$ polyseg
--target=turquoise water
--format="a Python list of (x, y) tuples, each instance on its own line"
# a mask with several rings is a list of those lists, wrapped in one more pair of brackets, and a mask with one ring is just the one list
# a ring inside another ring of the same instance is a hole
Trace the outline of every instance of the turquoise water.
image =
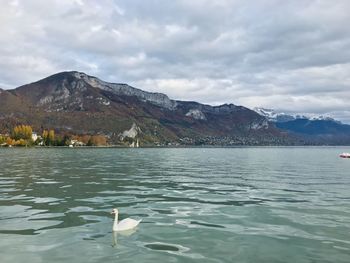
[[(345, 148), (227, 148), (222, 149), (206, 148), (184, 149), (0, 149), (0, 262), (153, 262), (343, 262), (350, 263), (350, 159), (340, 159), (337, 154), (350, 150)], [(120, 219), (130, 217), (144, 220), (134, 233), (113, 235), (111, 230), (113, 221), (110, 210), (119, 207)]]

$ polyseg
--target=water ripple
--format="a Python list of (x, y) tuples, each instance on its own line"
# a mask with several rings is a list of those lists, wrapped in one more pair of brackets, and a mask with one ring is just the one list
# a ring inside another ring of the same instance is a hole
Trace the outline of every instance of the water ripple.
[[(0, 251), (3, 262), (131, 262), (282, 262), (346, 262), (350, 262), (350, 174), (350, 163), (336, 157), (346, 149), (339, 148), (257, 148), (203, 149), (0, 149)], [(143, 219), (139, 228), (129, 235), (112, 235), (113, 218), (109, 212), (116, 207), (120, 210), (119, 220), (129, 217)]]

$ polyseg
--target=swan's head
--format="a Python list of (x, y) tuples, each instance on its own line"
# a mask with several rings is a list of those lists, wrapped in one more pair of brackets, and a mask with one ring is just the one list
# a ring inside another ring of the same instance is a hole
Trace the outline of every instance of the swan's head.
[(115, 208), (114, 210), (113, 208), (111, 214), (118, 214), (118, 209)]

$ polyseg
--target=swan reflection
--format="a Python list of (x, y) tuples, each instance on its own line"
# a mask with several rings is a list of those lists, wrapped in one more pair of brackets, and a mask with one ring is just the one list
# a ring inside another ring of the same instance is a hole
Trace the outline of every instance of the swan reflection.
[(112, 246), (115, 247), (117, 246), (117, 240), (118, 236), (130, 236), (137, 231), (135, 230), (137, 229), (132, 229), (130, 230), (118, 232), (116, 231), (112, 231)]

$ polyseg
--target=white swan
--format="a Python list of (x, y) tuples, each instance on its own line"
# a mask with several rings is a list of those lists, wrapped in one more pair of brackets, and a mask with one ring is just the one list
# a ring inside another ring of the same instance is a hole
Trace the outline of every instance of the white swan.
[(119, 222), (118, 221), (118, 209), (113, 209), (111, 213), (115, 215), (115, 218), (113, 226), (113, 231), (117, 232), (130, 230), (135, 228), (142, 220), (136, 220), (129, 218), (124, 219)]

